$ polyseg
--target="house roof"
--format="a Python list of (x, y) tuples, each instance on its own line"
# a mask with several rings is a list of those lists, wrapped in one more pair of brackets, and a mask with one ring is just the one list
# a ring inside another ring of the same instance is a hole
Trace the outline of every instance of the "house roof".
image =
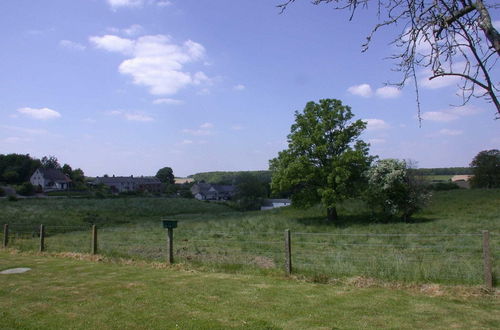
[(472, 175), (454, 175), (451, 179), (452, 182), (461, 181), (468, 181), (474, 176)]
[(95, 181), (93, 182), (96, 184), (105, 184), (109, 185), (118, 184), (126, 184), (124, 183), (133, 184), (161, 184), (161, 182), (158, 178), (154, 177), (127, 177), (119, 176), (121, 177), (116, 177), (112, 176), (114, 177), (97, 177)]
[(71, 179), (60, 170), (59, 169), (45, 168), (39, 168), (38, 170), (43, 176), (46, 180), (49, 180), (61, 182), (71, 182)]

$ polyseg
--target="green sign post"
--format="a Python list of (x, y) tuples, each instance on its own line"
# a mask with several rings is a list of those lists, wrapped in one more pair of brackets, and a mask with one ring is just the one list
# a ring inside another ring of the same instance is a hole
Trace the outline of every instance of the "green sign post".
[(174, 260), (173, 255), (173, 229), (178, 227), (177, 226), (177, 221), (171, 220), (162, 220), (163, 225), (164, 226), (162, 227), (167, 229), (167, 244), (168, 260), (169, 264), (173, 264)]

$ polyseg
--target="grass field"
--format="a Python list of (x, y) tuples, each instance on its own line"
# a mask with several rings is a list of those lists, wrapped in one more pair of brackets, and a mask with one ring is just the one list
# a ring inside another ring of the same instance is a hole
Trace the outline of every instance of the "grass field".
[(126, 264), (80, 260), (42, 255), (11, 253), (0, 251), (0, 270), (15, 267), (30, 267), (33, 271), (15, 275), (0, 275), (0, 328), (7, 329), (212, 329), (230, 328), (251, 329), (335, 329), (339, 328), (446, 329), (452, 328), (471, 329), (494, 329), (500, 327), (499, 301), (498, 296), (482, 293), (476, 289), (430, 285), (395, 288), (367, 284), (358, 279), (348, 283), (326, 284), (310, 283), (278, 276), (268, 276), (198, 272), (154, 264)]
[[(179, 226), (175, 231), (175, 254), (178, 262), (191, 264), (199, 269), (232, 272), (272, 272), (283, 268), (283, 231), (288, 228), (292, 231), (292, 243), (294, 272), (319, 281), (360, 275), (389, 280), (423, 283), (482, 284), (482, 257), (481, 230), (490, 230), (491, 234), (491, 248), (495, 261), (500, 253), (500, 190), (456, 190), (435, 193), (431, 204), (410, 223), (387, 221), (373, 218), (360, 201), (345, 202), (339, 210), (342, 219), (333, 225), (325, 221), (324, 210), (319, 206), (304, 211), (290, 208), (261, 212), (236, 212), (222, 205), (179, 199), (139, 198), (99, 200), (76, 199), (25, 200), (17, 202), (0, 201), (0, 221), (11, 223), (12, 246), (24, 250), (37, 250), (37, 240), (33, 238), (37, 223), (47, 224), (47, 251), (63, 251), (90, 252), (89, 225), (92, 220), (99, 225), (99, 252), (108, 256), (160, 261), (165, 260), (165, 231), (161, 228), (159, 220), (163, 215), (179, 219)], [(500, 264), (494, 262), (494, 276), (499, 282)]]

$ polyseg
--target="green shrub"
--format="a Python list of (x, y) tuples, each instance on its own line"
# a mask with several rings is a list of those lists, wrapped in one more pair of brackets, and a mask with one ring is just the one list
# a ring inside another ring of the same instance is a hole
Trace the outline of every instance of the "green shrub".
[(13, 201), (18, 201), (18, 198), (14, 195), (9, 195), (8, 197), (8, 201), (15, 202)]
[(432, 184), (428, 187), (431, 189), (435, 191), (442, 191), (458, 189), (460, 188), (456, 183), (452, 182), (439, 182)]
[(0, 196), (4, 196), (5, 194), (5, 192), (3, 188), (1, 186), (0, 189)]
[(18, 191), (19, 194), (25, 196), (31, 196), (35, 194), (36, 190), (34, 184), (33, 186), (30, 182), (26, 182), (22, 184)]

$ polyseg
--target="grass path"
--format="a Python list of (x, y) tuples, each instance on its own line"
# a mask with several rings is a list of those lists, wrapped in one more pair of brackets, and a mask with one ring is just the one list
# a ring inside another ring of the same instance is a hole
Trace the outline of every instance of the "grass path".
[(412, 328), (448, 329), (453, 328), (500, 328), (500, 316), (497, 312), (500, 308), (499, 296), (483, 295), (467, 295), (450, 292), (439, 295), (420, 292), (416, 289), (358, 288), (351, 285), (339, 285), (309, 283), (273, 276), (209, 273), (173, 269), (169, 268), (159, 269), (149, 265), (141, 266), (79, 260), (42, 255), (16, 254), (0, 251), (0, 270), (16, 267), (32, 267), (32, 271), (24, 274), (10, 275), (0, 275), (0, 329), (54, 329), (58, 328), (87, 329), (205, 329), (236, 328), (259, 329)]

